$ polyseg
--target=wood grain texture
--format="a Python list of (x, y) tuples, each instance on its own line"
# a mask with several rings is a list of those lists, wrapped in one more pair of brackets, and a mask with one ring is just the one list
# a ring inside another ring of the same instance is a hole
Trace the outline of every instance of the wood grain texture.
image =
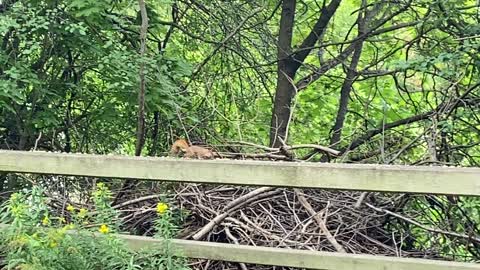
[[(450, 270), (465, 270), (480, 269), (480, 264), (430, 260), (379, 256), (350, 254), (331, 252), (323, 252), (277, 248), (250, 246), (219, 243), (204, 242), (187, 240), (172, 240), (173, 248), (177, 250), (178, 254), (185, 257), (257, 264), (282, 266), (312, 269), (351, 270)], [(161, 245), (162, 241), (147, 237), (126, 235), (122, 235), (121, 238), (127, 241), (130, 247), (135, 250), (146, 247), (151, 247), (157, 245)]]
[(480, 196), (480, 168), (424, 167), (375, 165), (336, 164), (291, 162), (246, 161), (238, 160), (193, 160), (166, 158), (155, 158), (101, 155), (48, 153), (42, 152), (0, 151), (0, 171), (11, 172), (104, 177), (107, 178), (125, 178), (151, 180), (165, 180), (169, 181), (242, 185), (251, 186), (269, 186), (371, 191), (467, 195)]

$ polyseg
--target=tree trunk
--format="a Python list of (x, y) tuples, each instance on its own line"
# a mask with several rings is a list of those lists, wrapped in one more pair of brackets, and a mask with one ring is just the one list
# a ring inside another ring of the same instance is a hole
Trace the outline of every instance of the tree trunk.
[[(280, 138), (287, 141), (288, 128), (292, 113), (291, 109), (292, 101), (296, 94), (296, 88), (293, 81), (298, 70), (306, 58), (311, 52), (317, 42), (321, 43), (326, 28), (330, 20), (335, 13), (341, 1), (342, 0), (332, 0), (328, 6), (322, 6), (319, 17), (308, 36), (304, 39), (296, 52), (292, 53), (292, 39), (294, 23), (296, 2), (295, 0), (284, 0), (282, 4), (282, 9), (277, 49), (277, 83), (275, 96), (272, 113), (270, 129), (270, 145), (278, 148), (281, 144)], [(325, 67), (330, 70), (330, 68), (336, 65)]]
[(277, 69), (277, 84), (271, 121), (270, 140), (270, 145), (277, 148), (280, 144), (278, 137), (284, 139), (285, 137), (291, 110), (290, 105), (294, 96), (294, 87), (288, 78), (293, 79), (296, 71), (289, 67), (292, 61), (291, 55), (292, 49), (291, 45), (292, 41), (293, 30), (296, 0), (284, 0), (282, 4), (282, 9), (278, 41), (277, 50), (277, 56), (278, 60)]
[[(330, 142), (330, 146), (333, 146), (339, 143), (341, 139), (342, 129), (343, 129), (349, 102), (352, 86), (357, 76), (357, 68), (362, 52), (364, 41), (364, 39), (359, 39), (356, 43), (354, 47), (354, 52), (350, 64), (347, 68), (347, 74), (341, 89), (337, 115), (336, 118), (335, 123), (332, 129), (333, 133)], [(366, 32), (365, 24), (367, 13), (365, 10), (366, 8), (366, 0), (362, 0), (362, 9), (365, 11), (359, 11), (358, 20), (358, 37), (360, 37)]]
[(344, 124), (348, 107), (350, 97), (350, 93), (352, 88), (353, 82), (355, 81), (357, 74), (357, 70), (356, 70), (360, 57), (363, 45), (363, 41), (358, 41), (354, 52), (350, 66), (348, 68), (347, 74), (341, 89), (338, 110), (335, 123), (332, 129), (333, 130), (333, 134), (330, 141), (330, 146), (334, 146), (340, 142), (342, 131)]
[(159, 132), (158, 134), (159, 128), (159, 115), (160, 115), (159, 111), (155, 111), (154, 114), (154, 123), (151, 137), (152, 143), (150, 150), (148, 154), (150, 156), (155, 156), (157, 151), (158, 143), (158, 138)]
[[(145, 73), (145, 63), (143, 62), (143, 58), (145, 54), (146, 48), (146, 38), (148, 27), (148, 18), (147, 14), (144, 0), (138, 0), (142, 20), (141, 24), (140, 33), (140, 49), (139, 54), (141, 59), (140, 66), (139, 74), (140, 80), (140, 84), (138, 96), (138, 106), (139, 104), (138, 113), (137, 126), (136, 137), (136, 141), (135, 156), (140, 156), (145, 140), (145, 92), (146, 88)], [(137, 181), (129, 179), (125, 181), (120, 190), (117, 194), (113, 202), (113, 205), (117, 204), (119, 200), (123, 197), (127, 190), (133, 190)]]
[[(142, 58), (140, 65), (139, 78), (140, 76), (140, 87), (138, 95), (138, 111), (137, 130), (136, 143), (135, 156), (140, 156), (145, 140), (145, 91), (146, 86), (145, 77), (145, 65)], [(143, 58), (145, 54), (146, 48), (146, 37), (148, 26), (148, 19), (144, 0), (139, 0), (139, 4), (141, 15), (142, 20), (140, 32), (140, 57)]]

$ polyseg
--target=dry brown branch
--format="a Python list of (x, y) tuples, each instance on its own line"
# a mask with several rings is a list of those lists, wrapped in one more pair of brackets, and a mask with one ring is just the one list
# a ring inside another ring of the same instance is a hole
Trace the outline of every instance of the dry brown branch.
[[(276, 241), (280, 242), (281, 245), (283, 242), (300, 246), (302, 245), (302, 243), (297, 241), (289, 240), (274, 234), (264, 229), (257, 224), (251, 220), (243, 213), (241, 213), (241, 218), (251, 226), (252, 227), (247, 227), (252, 231), (254, 231), (262, 233), (265, 237), (270, 238)], [(241, 222), (239, 221), (238, 221), (236, 222)]]
[(359, 208), (360, 208), (363, 203), (363, 202), (369, 193), (367, 192), (362, 192), (354, 206), (354, 207), (358, 209)]
[(338, 156), (340, 153), (340, 151), (336, 150), (333, 149), (325, 146), (313, 144), (301, 144), (297, 145), (293, 145), (288, 147), (289, 150), (292, 150), (306, 148), (310, 148), (322, 151), (326, 153), (333, 154), (331, 155)]
[(298, 197), (299, 201), (306, 210), (310, 213), (317, 223), (322, 232), (324, 233), (328, 241), (334, 246), (337, 251), (337, 252), (346, 253), (345, 249), (336, 241), (335, 237), (331, 234), (326, 225), (326, 220), (325, 222), (326, 216), (323, 220), (320, 216), (324, 216), (323, 215), (326, 210), (325, 209), (316, 214), (316, 212), (308, 201), (305, 197), (303, 193), (300, 189), (294, 189), (295, 193)]
[[(293, 145), (289, 146), (287, 145), (286, 144), (285, 149), (290, 150), (302, 149), (309, 148), (321, 151), (336, 156), (338, 156), (341, 152), (332, 148), (320, 145), (314, 144), (300, 144), (298, 145)], [(268, 151), (276, 153), (280, 152), (280, 148), (270, 147), (265, 146), (257, 144), (241, 141), (233, 141), (229, 143), (232, 143), (249, 146), (266, 151)]]
[(252, 199), (254, 199), (259, 195), (266, 192), (275, 189), (271, 187), (263, 187), (255, 190), (241, 197), (240, 197), (226, 205), (222, 212), (224, 213), (218, 215), (207, 224), (194, 235), (192, 239), (196, 240), (200, 240), (202, 238), (218, 224), (227, 217), (230, 212), (237, 208), (242, 206), (247, 203)]
[[(232, 240), (234, 243), (238, 245), (239, 243), (238, 239), (232, 235), (232, 234), (229, 228), (227, 227), (225, 227), (225, 231), (228, 238)], [(247, 268), (245, 264), (243, 263), (239, 263), (240, 268), (243, 270), (247, 270)]]
[(407, 222), (423, 229), (430, 232), (435, 233), (441, 234), (457, 238), (459, 238), (476, 242), (476, 243), (480, 243), (480, 237), (472, 236), (467, 235), (448, 231), (429, 227), (422, 224), (416, 221), (399, 214), (392, 212), (388, 210), (376, 207), (370, 204), (366, 203), (367, 206), (376, 211), (385, 213), (392, 216), (396, 217)]
[(278, 151), (278, 148), (267, 147), (267, 146), (256, 144), (248, 142), (240, 141), (231, 141), (228, 143), (233, 144), (237, 144), (249, 146), (254, 147), (258, 149), (263, 149), (261, 150), (269, 151), (273, 152)]
[(133, 204), (138, 203), (149, 200), (156, 199), (166, 195), (164, 194), (153, 194), (155, 195), (150, 195), (137, 198), (123, 202), (112, 207), (115, 209), (117, 209), (125, 207)]

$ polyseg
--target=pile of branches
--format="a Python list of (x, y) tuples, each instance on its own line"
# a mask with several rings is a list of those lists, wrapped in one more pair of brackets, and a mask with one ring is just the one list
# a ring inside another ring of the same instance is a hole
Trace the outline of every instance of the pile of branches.
[[(178, 184), (141, 181), (133, 193), (129, 194), (113, 206), (121, 213), (121, 221), (125, 230), (133, 234), (150, 236), (154, 234), (153, 223), (156, 217), (156, 204), (160, 201), (168, 201), (176, 216), (185, 216), (177, 222), (182, 226), (177, 238), (235, 244), (305, 250), (343, 252), (347, 253), (439, 259), (448, 259), (444, 250), (446, 241), (450, 241), (448, 246), (480, 246), (479, 228), (475, 221), (469, 221), (467, 216), (457, 221), (451, 215), (444, 218), (440, 215), (427, 222), (431, 227), (422, 224), (429, 215), (421, 210), (443, 205), (449, 207), (440, 211), (448, 214), (456, 208), (461, 209), (460, 198), (421, 195), (376, 193), (345, 191), (333, 191), (314, 189), (297, 189), (266, 187), (244, 187), (220, 185), (190, 184)], [(65, 208), (68, 204), (93, 210), (91, 194), (98, 179), (62, 176), (38, 176), (33, 183), (47, 187), (47, 194), (51, 199), (51, 205), (58, 212), (57, 216), (69, 215)], [(271, 266), (251, 266), (243, 264), (202, 260), (192, 260), (192, 268), (200, 269), (272, 269)], [(428, 245), (421, 247), (412, 232), (422, 230), (422, 236), (433, 239)], [(111, 187), (120, 186), (118, 180), (106, 180), (111, 182)], [(413, 208), (407, 204), (414, 202), (417, 205), (425, 202), (424, 206)], [(22, 175), (14, 174), (26, 181), (34, 181)], [(472, 260), (472, 258), (453, 258), (461, 260)], [(469, 233), (458, 233), (462, 230)]]
[[(183, 184), (175, 187), (173, 200), (176, 204), (175, 209), (188, 210), (188, 216), (177, 238), (236, 244), (295, 249), (393, 256), (431, 258), (440, 258), (436, 251), (431, 250), (405, 249), (404, 241), (408, 240), (408, 235), (394, 234), (384, 228), (392, 219), (392, 205), (402, 205), (406, 195), (400, 194), (386, 194), (344, 191), (308, 190), (276, 188), (268, 187), (255, 188), (196, 184)], [(126, 202), (122, 207), (139, 207), (139, 203), (144, 205), (136, 210), (130, 209), (124, 220), (129, 230), (147, 235), (151, 234), (152, 222), (155, 217), (155, 200), (150, 201), (155, 195), (149, 195)], [(252, 266), (242, 264), (201, 260), (196, 260), (193, 264), (196, 269), (251, 269)], [(255, 266), (256, 269), (273, 269), (266, 266)], [(145, 208), (145, 203), (150, 205)]]

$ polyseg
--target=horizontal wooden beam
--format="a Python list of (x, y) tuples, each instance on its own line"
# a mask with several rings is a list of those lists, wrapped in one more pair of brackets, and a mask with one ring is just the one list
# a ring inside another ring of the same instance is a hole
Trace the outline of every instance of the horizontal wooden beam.
[[(195, 258), (235, 262), (292, 267), (298, 268), (340, 270), (444, 270), (465, 270), (480, 269), (480, 264), (406, 258), (366, 255), (350, 254), (289, 249), (227, 244), (186, 240), (172, 240), (173, 247), (177, 249), (181, 255), (190, 258)], [(161, 245), (162, 241), (157, 239), (146, 237), (126, 235), (119, 236), (125, 240), (132, 249), (137, 250), (141, 248), (150, 247), (157, 245)]]
[(255, 186), (268, 186), (333, 189), (390, 192), (424, 193), (480, 196), (480, 168), (426, 167), (375, 165), (338, 164), (298, 162), (278, 162), (234, 160), (193, 160), (166, 158), (156, 158), (101, 155), (48, 153), (42, 152), (0, 151), (0, 171), (9, 172), (86, 176), (112, 178), (123, 178), (185, 182), (228, 184)]
[[(380, 256), (326, 252), (280, 248), (249, 246), (187, 240), (173, 239), (171, 241), (174, 254), (181, 257), (256, 264), (282, 266), (299, 268), (333, 270), (444, 270), (480, 270), (480, 264), (410, 258), (404, 258)], [(140, 251), (145, 248), (155, 248), (163, 245), (164, 241), (150, 237), (127, 235), (115, 235), (119, 238), (125, 241), (130, 249), (136, 251)], [(0, 224), (0, 231), (10, 226), (6, 224)], [(102, 238), (104, 235), (97, 233), (93, 233)], [(76, 231), (69, 231), (69, 233), (76, 233)]]

